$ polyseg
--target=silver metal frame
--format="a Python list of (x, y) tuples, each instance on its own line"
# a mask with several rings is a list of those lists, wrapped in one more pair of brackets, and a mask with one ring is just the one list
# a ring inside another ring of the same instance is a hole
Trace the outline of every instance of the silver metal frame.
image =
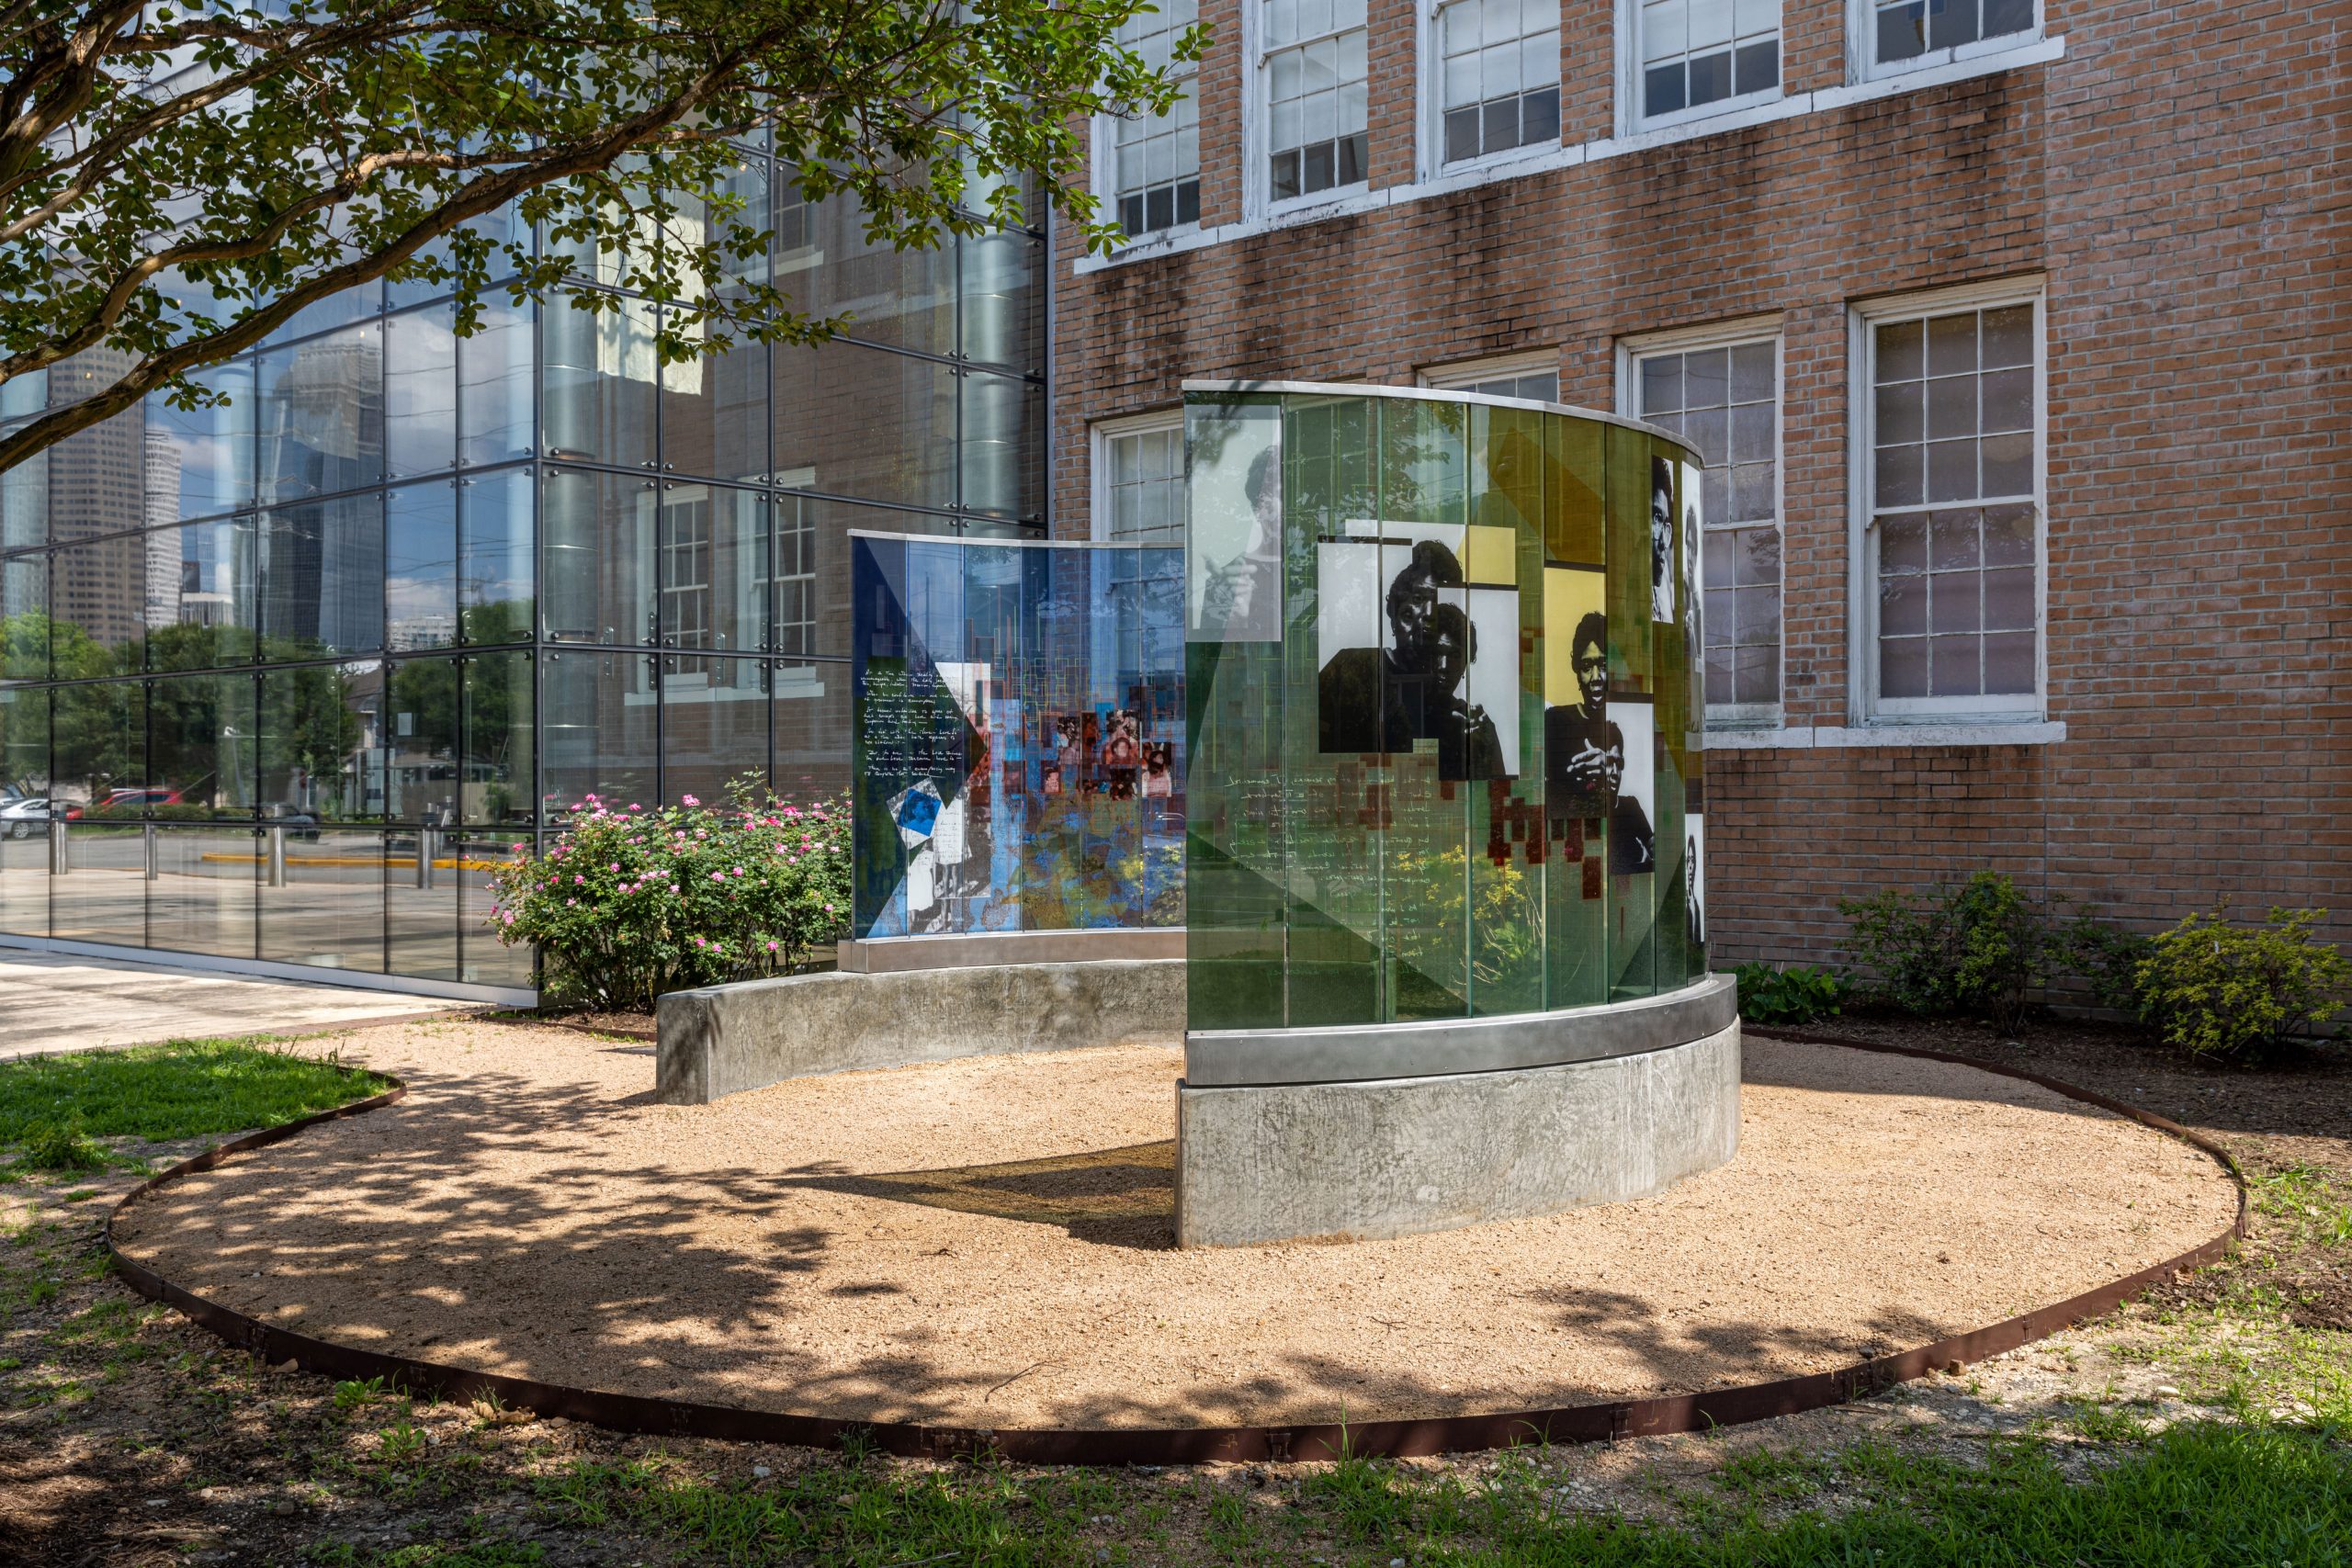
[(1220, 395), (1306, 395), (1340, 398), (1374, 397), (1422, 401), (1440, 401), (1552, 413), (1627, 428), (1671, 444), (1695, 462), (1701, 460), (1698, 451), (1675, 432), (1631, 417), (1573, 405), (1436, 388), (1354, 383), (1317, 383), (1284, 380), (1229, 379), (1185, 379), (1181, 385), (1182, 393)]
[(1548, 1012), (1351, 1026), (1187, 1032), (1185, 1047), (1185, 1086), (1195, 1089), (1413, 1078), (1540, 1067), (1645, 1054), (1702, 1040), (1732, 1026), (1737, 1020), (1736, 987), (1732, 976), (1714, 974), (1669, 993), (1631, 1000)]

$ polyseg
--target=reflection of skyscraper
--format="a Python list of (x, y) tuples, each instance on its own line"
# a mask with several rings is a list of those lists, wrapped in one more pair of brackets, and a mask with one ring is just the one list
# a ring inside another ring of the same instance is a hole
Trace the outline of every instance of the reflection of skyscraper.
[(178, 620), (178, 602), (181, 584), (181, 561), (176, 534), (168, 526), (177, 519), (181, 459), (178, 447), (164, 431), (150, 429), (144, 433), (144, 523), (153, 530), (145, 538), (144, 625), (151, 630), (174, 624)]
[[(143, 411), (135, 410), (71, 436), (50, 451), (48, 496), (51, 539), (60, 544), (127, 534), (147, 521), (148, 501), (142, 478), (145, 452)], [(80, 626), (94, 639), (111, 648), (133, 638), (143, 629), (149, 583), (143, 540), (119, 538), (76, 552), (74, 571), (57, 573), (51, 613)], [(130, 367), (131, 356), (125, 351), (100, 348), (80, 354), (50, 372), (50, 406), (82, 401), (118, 379)]]

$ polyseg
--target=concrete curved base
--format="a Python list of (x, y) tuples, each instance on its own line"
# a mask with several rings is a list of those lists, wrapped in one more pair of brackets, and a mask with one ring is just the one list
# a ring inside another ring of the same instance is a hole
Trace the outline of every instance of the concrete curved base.
[(1179, 1085), (1176, 1227), (1179, 1247), (1234, 1247), (1293, 1240), (1360, 1241), (1404, 1235), (1645, 1197), (1730, 1159), (1738, 1148), (1741, 1036), (1737, 1021), (1699, 1039), (1631, 1055), (1535, 1067), (1419, 1077), (1231, 1087)]
[(666, 994), (658, 999), (657, 1100), (696, 1104), (795, 1077), (906, 1066), (972, 1055), (1074, 1049), (1128, 1043), (1179, 1043), (1185, 1008), (1185, 964), (1179, 959), (1018, 964), (881, 973), (825, 973), (744, 982)]

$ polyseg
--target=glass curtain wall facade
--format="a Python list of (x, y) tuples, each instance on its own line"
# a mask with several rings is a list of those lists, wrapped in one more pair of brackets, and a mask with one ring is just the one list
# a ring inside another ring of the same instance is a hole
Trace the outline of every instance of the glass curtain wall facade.
[[(917, 254), (870, 246), (847, 204), (808, 205), (747, 150), (737, 178), (775, 231), (764, 265), (806, 310), (854, 317), (842, 338), (814, 348), (752, 345), (665, 367), (652, 348), (660, 305), (613, 290), (598, 310), (514, 302), (493, 288), (476, 333), (458, 338), (451, 302), (419, 286), (368, 287), (319, 304), (258, 350), (206, 374), (221, 406), (190, 413), (151, 400), (0, 478), (0, 796), (49, 802), (48, 818), (0, 819), (0, 933), (307, 964), (458, 985), (530, 987), (534, 958), (488, 933), (486, 873), (540, 841), (587, 793), (647, 803), (719, 797), (729, 781), (753, 773), (790, 798), (841, 794), (849, 781), (848, 529), (1012, 538), (1043, 533), (1045, 271), (1040, 234), (1004, 231)], [(96, 352), (5, 389), (0, 421), (22, 421), (120, 375), (128, 361)]]
[(1186, 390), (1191, 514), (1186, 570), (1188, 962), (1193, 1030), (1329, 1027), (1526, 1013), (1636, 998), (1680, 987), (1704, 976), (1697, 455), (1659, 429), (1538, 403), (1440, 391), (1370, 395), (1360, 388)]

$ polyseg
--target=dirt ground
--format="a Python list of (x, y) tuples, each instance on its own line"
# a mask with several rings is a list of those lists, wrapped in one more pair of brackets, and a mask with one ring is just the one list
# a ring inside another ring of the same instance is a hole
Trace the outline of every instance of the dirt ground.
[[(570, 1500), (571, 1477), (661, 1461), (728, 1486), (766, 1487), (814, 1467), (842, 1467), (844, 1506), (865, 1477), (920, 1475), (923, 1465), (751, 1445), (630, 1438), (518, 1413), (427, 1404), (258, 1364), (108, 1278), (96, 1241), (101, 1212), (136, 1178), (112, 1172), (0, 1187), (0, 1563), (55, 1564), (522, 1562), (613, 1564), (726, 1561), (682, 1529), (599, 1516)], [(2352, 1059), (2340, 1050), (2260, 1070), (2182, 1064), (2104, 1029), (2035, 1027), (2007, 1042), (1973, 1028), (1867, 1020), (1836, 1027), (2028, 1066), (2145, 1105), (2221, 1139), (2245, 1165), (2257, 1190), (2255, 1235), (2233, 1259), (2053, 1339), (1852, 1405), (1720, 1433), (1544, 1451), (1532, 1459), (1559, 1506), (1599, 1515), (1655, 1516), (1736, 1469), (1884, 1442), (1905, 1452), (1969, 1455), (2000, 1434), (2054, 1432), (2095, 1463), (2102, 1442), (2181, 1419), (2257, 1408), (2291, 1414), (2352, 1356), (2342, 1310), (2352, 1285), (2352, 1236), (2335, 1234), (2352, 1195)], [(1098, 1480), (1102, 1561), (1204, 1562), (1228, 1510), (1294, 1492), (1306, 1466), (1215, 1466), (1193, 1472), (1106, 1472)], [(1465, 1456), (1427, 1462), (1472, 1484), (1520, 1458)], [(1155, 1548), (1127, 1529), (1140, 1518), (1156, 1522)], [(148, 1149), (161, 1164), (183, 1151)]]
[(212, 1302), (336, 1342), (576, 1387), (862, 1419), (1002, 1427), (1253, 1425), (1409, 1418), (1645, 1397), (1815, 1372), (2002, 1320), (2179, 1256), (2230, 1227), (2236, 1190), (2212, 1160), (2176, 1140), (2026, 1083), (1951, 1065), (1759, 1038), (1747, 1045), (1739, 1156), (1646, 1200), (1383, 1242), (1178, 1251), (1172, 1244), (1172, 1094), (1182, 1052), (1144, 1046), (965, 1060), (783, 1083), (703, 1107), (650, 1104), (646, 1057), (557, 1030), (465, 1021), (355, 1032), (344, 1055), (409, 1082), (404, 1101), (230, 1161), (145, 1199), (116, 1230), (126, 1254)]

